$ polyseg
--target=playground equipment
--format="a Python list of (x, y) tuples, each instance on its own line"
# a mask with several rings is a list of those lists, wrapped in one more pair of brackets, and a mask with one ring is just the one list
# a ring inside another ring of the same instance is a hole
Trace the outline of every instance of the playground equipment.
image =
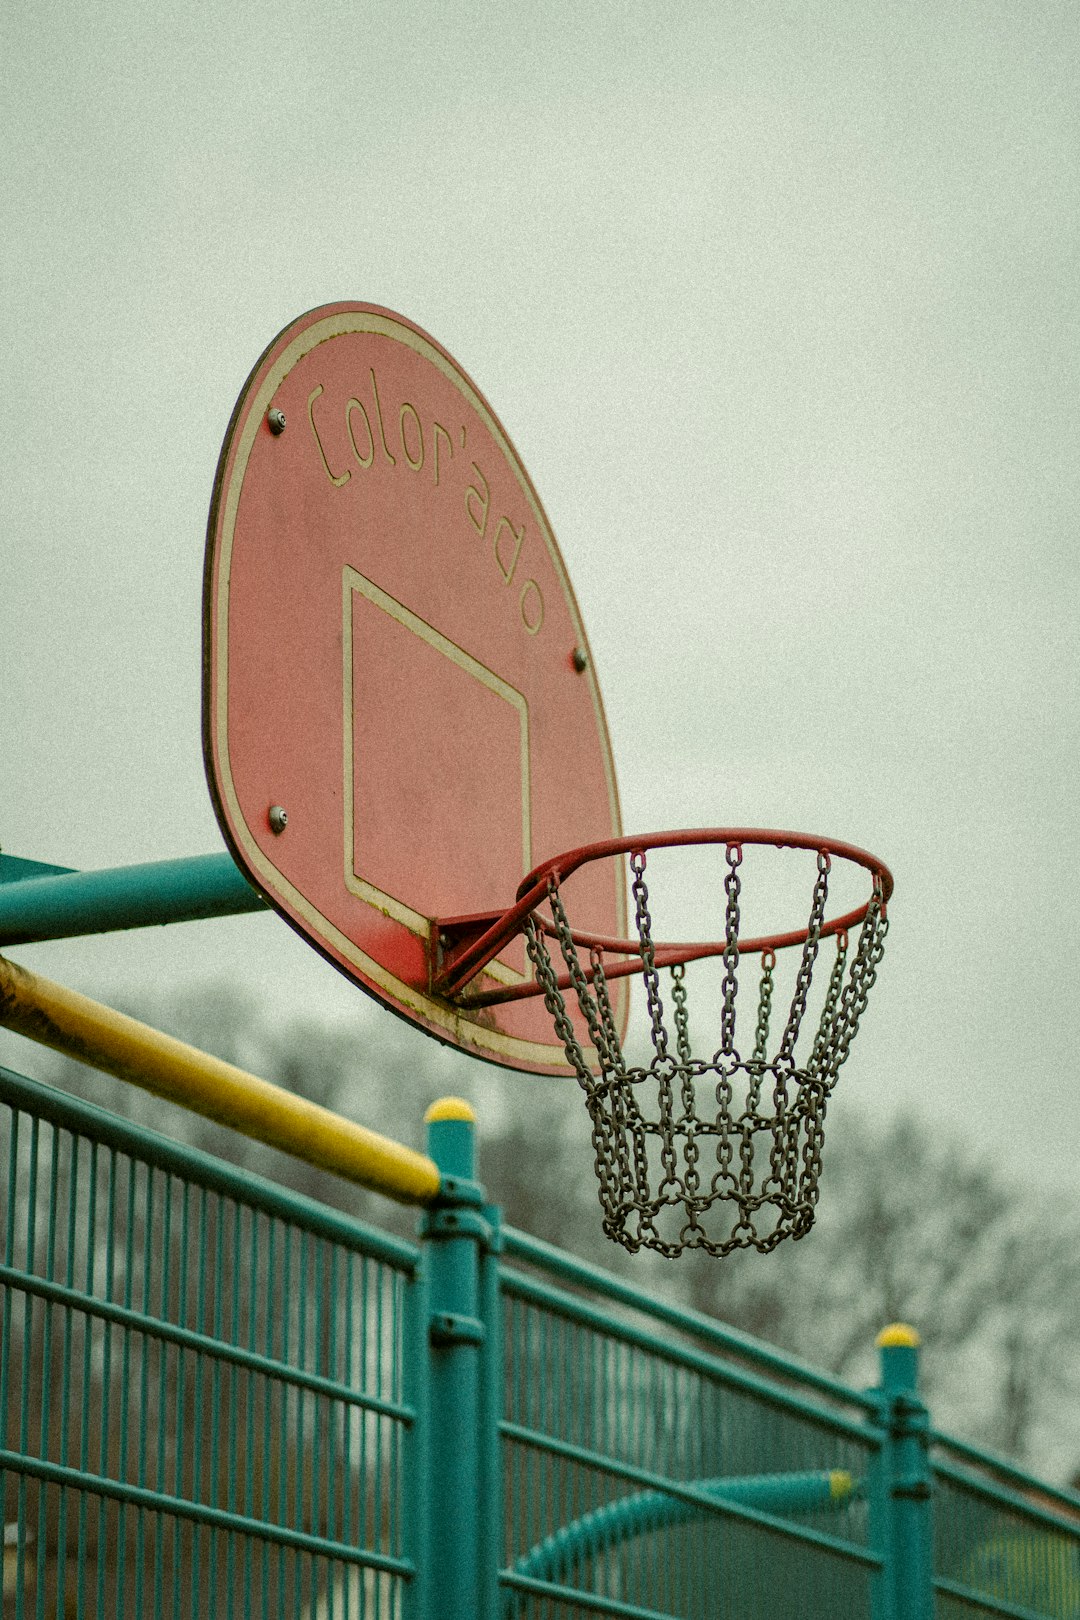
[[(933, 1433), (917, 1391), (917, 1336), (899, 1327), (881, 1335), (882, 1386), (862, 1393), (508, 1228), (475, 1179), (472, 1110), (449, 1098), (429, 1112), (427, 1154), (392, 1143), (0, 959), (0, 1018), (13, 1028), (425, 1210), (418, 1243), (406, 1243), (5, 1070), (0, 1072), (0, 1483), (9, 1612), (60, 1612), (61, 1596), (89, 1619), (234, 1610), (307, 1620), (354, 1613), (380, 1620), (527, 1620), (562, 1610), (648, 1620), (772, 1620), (779, 1613), (929, 1620), (935, 1600), (974, 1613), (1073, 1618), (1080, 1503), (985, 1454)], [(92, 929), (83, 874), (41, 871), (0, 855), (0, 938)], [(141, 923), (204, 913), (207, 872), (200, 862), (151, 868), (142, 899), (132, 869), (91, 877), (105, 918)]]
[[(210, 788), (224, 839), (253, 886), (344, 974), (426, 1032), (491, 1062), (579, 1080), (591, 1116), (605, 1232), (630, 1249), (767, 1249), (809, 1230), (817, 1200), (826, 1104), (864, 1013), (884, 947), (892, 877), (878, 859), (832, 839), (746, 828), (622, 836), (613, 757), (591, 653), (563, 559), (540, 501), (501, 423), (469, 377), (431, 336), (388, 309), (343, 302), (294, 320), (265, 350), (239, 396), (221, 453), (208, 526), (204, 626), (204, 751)], [(654, 940), (645, 870), (650, 850), (722, 846), (726, 865), (703, 876), (700, 894), (722, 902), (716, 942), (665, 946)], [(806, 921), (741, 938), (742, 857), (765, 846), (810, 852), (817, 862)], [(684, 968), (715, 955), (723, 964), (709, 1033), (692, 1045)], [(736, 1046), (735, 1013), (741, 959), (762, 958), (753, 1046)], [(871, 892), (835, 918), (825, 916), (830, 871), (837, 858), (870, 874)], [(821, 940), (833, 935), (838, 947), (806, 1052), (796, 1055)], [(626, 1059), (630, 975), (640, 978), (653, 1053), (646, 1063)], [(778, 957), (797, 955), (790, 1011), (777, 1044), (768, 1041)], [(625, 856), (631, 864), (634, 934), (627, 937)], [(669, 973), (673, 1032), (665, 1022), (660, 973)], [(846, 976), (849, 930), (861, 928)], [(547, 940), (556, 939), (563, 969), (555, 968)]]
[[(145, 1027), (0, 956), (0, 1023), (320, 1167), (424, 1210), (418, 1244), (405, 1244), (0, 1070), (0, 1109), (9, 1128), (0, 1197), (0, 1498), (5, 1526), (4, 1610), (85, 1614), (246, 1612), (310, 1620), (352, 1611), (381, 1620), (521, 1620), (557, 1609), (652, 1620), (771, 1619), (797, 1592), (799, 1612), (916, 1616), (929, 1589), (926, 1503), (896, 1499), (900, 1476), (926, 1481), (914, 1391), (883, 1390), (865, 1398), (504, 1229), (476, 1179), (471, 1110), (448, 1098), (428, 1114), (428, 1153), (419, 1153)], [(366, 305), (338, 305), (303, 316), (271, 343), (241, 393), (222, 449), (208, 526), (204, 602), (204, 754), (227, 854), (86, 874), (0, 853), (0, 946), (273, 907), (353, 981), (433, 1036), (509, 1068), (577, 1078), (591, 1113), (606, 1231), (631, 1249), (770, 1247), (812, 1221), (827, 1099), (856, 1032), (881, 958), (892, 879), (880, 861), (836, 840), (736, 829), (626, 837), (592, 656), (565, 566), (534, 488), (492, 408), (444, 349), (402, 317)], [(720, 858), (718, 939), (668, 945), (653, 922), (658, 854), (680, 847)], [(752, 859), (771, 848), (813, 867), (807, 919), (794, 928), (744, 926)], [(685, 973), (720, 966), (715, 1032), (695, 1057)], [(753, 1050), (735, 1037), (740, 968), (760, 957)], [(783, 954), (797, 961), (790, 1009), (774, 1041), (769, 1020)], [(653, 1056), (635, 1058), (629, 982), (641, 980)], [(871, 892), (829, 903), (836, 868), (855, 871)], [(811, 983), (823, 940), (837, 947), (824, 992)]]
[[(422, 1212), (411, 1243), (0, 1068), (0, 1471), (4, 1614), (255, 1614), (300, 1620), (508, 1620), (581, 1613), (630, 1620), (774, 1620), (781, 1614), (927, 1620), (934, 1612), (1072, 1619), (1079, 1611), (1080, 1499), (932, 1430), (918, 1387), (918, 1335), (898, 1324), (880, 1335), (880, 1386), (859, 1391), (505, 1226), (476, 1177), (473, 1111), (452, 1097), (430, 1109), (421, 1153), (186, 1047), (0, 957), (0, 1023)], [(511, 1067), (577, 1078), (592, 1116), (607, 1230), (632, 1249), (765, 1247), (807, 1231), (816, 1199), (825, 1106), (865, 1010), (881, 957), (893, 880), (877, 858), (828, 838), (733, 828), (625, 837), (592, 658), (563, 564), (534, 490), (490, 407), (435, 341), (390, 312), (346, 304), (303, 317), (271, 344), (239, 399), (219, 466), (207, 548), (205, 733), (208, 773), (230, 854), (84, 874), (0, 853), (0, 946), (274, 907), (360, 985), (432, 1034)], [(714, 940), (673, 943), (655, 921), (658, 865), (677, 846), (712, 860), (721, 921)], [(774, 854), (809, 867), (808, 901), (796, 925), (746, 926), (755, 863)], [(692, 1045), (686, 969), (720, 968), (706, 1045)], [(651, 1057), (641, 1059), (629, 1030), (629, 981), (641, 981)], [(758, 958), (752, 1043), (736, 1033), (740, 980)], [(795, 967), (789, 1009), (773, 1028), (785, 952)], [(870, 891), (838, 902), (832, 884), (850, 869)], [(824, 986), (814, 976), (823, 941), (836, 949)]]
[(351, 1615), (377, 1620), (528, 1620), (564, 1612), (640, 1620), (766, 1620), (866, 1615), (873, 1620), (929, 1620), (933, 1612), (1071, 1620), (1076, 1611), (1080, 1500), (933, 1430), (918, 1391), (918, 1336), (897, 1325), (880, 1335), (881, 1384), (861, 1392), (504, 1225), (475, 1178), (472, 1110), (451, 1098), (429, 1110), (426, 1155), (439, 1177), (415, 1243), (402, 1240), (19, 1075), (0, 1069), (0, 1505), (5, 1525), (4, 1614), (77, 1612), (88, 1619), (236, 1612), (302, 1620)]

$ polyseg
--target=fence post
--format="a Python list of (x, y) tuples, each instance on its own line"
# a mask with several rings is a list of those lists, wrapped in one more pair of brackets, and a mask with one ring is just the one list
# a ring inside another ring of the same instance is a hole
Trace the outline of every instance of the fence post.
[(888, 1553), (889, 1620), (931, 1620), (934, 1614), (931, 1479), (928, 1448), (929, 1414), (918, 1393), (918, 1333), (906, 1324), (892, 1324), (876, 1338), (881, 1360), (880, 1419), (885, 1438), (882, 1485), (885, 1496), (885, 1545)]
[(492, 1232), (484, 1207), (484, 1191), (475, 1179), (474, 1113), (469, 1105), (458, 1098), (443, 1098), (427, 1111), (428, 1151), (442, 1173), (440, 1194), (424, 1215), (420, 1230), (426, 1251), (431, 1379), (427, 1414), (429, 1441), (424, 1486), (427, 1532), (423, 1542), (429, 1566), (424, 1584), (431, 1620), (474, 1620), (494, 1614), (496, 1571), (488, 1554), (491, 1538), (487, 1520), (491, 1510), (490, 1456), (484, 1351), (489, 1332), (481, 1290), (481, 1257), (491, 1244)]

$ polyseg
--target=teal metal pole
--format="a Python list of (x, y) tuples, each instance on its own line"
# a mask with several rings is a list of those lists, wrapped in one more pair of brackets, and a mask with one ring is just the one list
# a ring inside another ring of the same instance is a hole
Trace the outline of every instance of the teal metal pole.
[(93, 871), (31, 876), (0, 884), (0, 947), (54, 939), (224, 916), (267, 909), (267, 902), (246, 880), (228, 853), (223, 853)]
[(932, 1481), (929, 1457), (929, 1414), (918, 1393), (919, 1335), (905, 1324), (892, 1324), (877, 1337), (881, 1361), (880, 1413), (885, 1445), (881, 1484), (887, 1497), (887, 1552), (891, 1569), (889, 1620), (932, 1620), (934, 1612), (932, 1522)]
[(493, 1567), (482, 1568), (483, 1549), (489, 1543), (482, 1521), (490, 1506), (485, 1467), (483, 1351), (488, 1331), (481, 1316), (480, 1255), (491, 1239), (483, 1207), (483, 1190), (475, 1180), (474, 1111), (459, 1099), (447, 1098), (433, 1104), (427, 1114), (429, 1152), (442, 1173), (441, 1193), (422, 1219), (421, 1235), (425, 1243), (429, 1296), (430, 1382), (428, 1467), (426, 1476), (429, 1620), (474, 1620), (494, 1612), (489, 1588), (498, 1575)]

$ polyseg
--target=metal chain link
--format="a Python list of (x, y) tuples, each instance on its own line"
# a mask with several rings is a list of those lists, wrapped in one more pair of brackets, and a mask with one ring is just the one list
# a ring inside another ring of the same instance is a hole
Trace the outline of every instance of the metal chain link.
[(812, 1075), (820, 1071), (824, 1052), (834, 1026), (837, 1008), (843, 984), (848, 948), (848, 935), (846, 930), (840, 930), (837, 936), (837, 950), (813, 1047), (807, 1068)]
[(784, 1200), (790, 1198), (791, 1184), (790, 1155), (788, 1149), (788, 1140), (790, 1133), (787, 1084), (790, 1071), (773, 1067), (773, 1109), (769, 1162), (769, 1173), (764, 1186)]
[(681, 1084), (682, 1116), (679, 1127), (684, 1133), (684, 1183), (687, 1203), (691, 1211), (691, 1224), (696, 1225), (696, 1204), (699, 1196), (700, 1180), (698, 1165), (700, 1151), (697, 1140), (697, 1117), (694, 1079), (697, 1066), (690, 1047), (689, 1026), (685, 980), (685, 963), (676, 963), (670, 970)]
[(739, 960), (738, 939), (740, 919), (739, 903), (741, 888), (738, 870), (742, 860), (742, 847), (736, 843), (726, 847), (727, 871), (724, 884), (726, 897), (725, 916), (725, 949), (723, 955), (725, 971), (722, 983), (723, 1003), (721, 1017), (721, 1051), (725, 1057), (734, 1057), (735, 1019), (735, 1001), (738, 989), (737, 974)]
[(560, 947), (577, 999), (599, 1059), (601, 1068), (605, 1073), (618, 1068), (620, 1050), (617, 1037), (612, 1047), (598, 1007), (590, 993), (587, 978), (581, 964), (568, 919), (556, 884), (550, 881), (548, 898)]
[(753, 1058), (756, 1063), (767, 1064), (767, 1046), (769, 1033), (776, 959), (775, 952), (768, 950), (762, 953), (761, 962), (762, 970), (759, 988), (758, 1011)]
[(876, 978), (877, 968), (882, 958), (888, 926), (880, 894), (875, 890), (862, 925), (848, 980), (842, 993), (832, 1038), (827, 1043), (823, 1065), (830, 1082), (834, 1084), (837, 1073), (846, 1059)]
[(689, 1065), (693, 1060), (690, 1046), (687, 1001), (687, 994), (685, 984), (685, 963), (676, 963), (669, 970), (672, 983), (672, 997), (676, 1035), (676, 1048), (680, 1063)]
[[(882, 911), (883, 903), (879, 886), (875, 879), (875, 890), (863, 922), (849, 979), (841, 995), (839, 1008), (829, 1035), (822, 1047), (821, 1061), (823, 1072), (820, 1081), (816, 1075), (806, 1083), (807, 1103), (807, 1120), (800, 1188), (812, 1211), (817, 1199), (821, 1173), (825, 1115), (828, 1098), (865, 1010), (883, 952), (888, 922)], [(811, 1215), (804, 1230), (809, 1230)]]
[[(849, 938), (841, 931), (809, 1057), (796, 1060), (824, 923), (830, 865), (827, 851), (818, 851), (818, 869), (787, 1021), (775, 1059), (767, 1056), (777, 962), (771, 950), (762, 955), (753, 1054), (744, 1062), (735, 1047), (743, 848), (727, 845), (720, 1047), (708, 1061), (693, 1058), (685, 964), (671, 967), (672, 1040), (665, 1025), (646, 881), (646, 852), (636, 850), (630, 858), (636, 927), (653, 1053), (646, 1065), (629, 1067), (624, 1056), (602, 952), (594, 946), (583, 964), (554, 876), (548, 884), (551, 924), (530, 915), (524, 923), (526, 949), (558, 1037), (586, 1096), (605, 1232), (632, 1251), (645, 1246), (670, 1257), (695, 1247), (718, 1257), (748, 1246), (767, 1253), (786, 1237), (801, 1238), (811, 1227), (818, 1195), (828, 1097), (863, 1015), (881, 961), (888, 924), (878, 878), (849, 968)], [(562, 992), (544, 929), (554, 934), (580, 1011), (577, 1025)], [(704, 1137), (714, 1146), (716, 1169), (703, 1185), (701, 1156)], [(577, 1030), (587, 1028), (601, 1075), (595, 1075)], [(701, 1112), (701, 1081), (710, 1081), (716, 1109)], [(772, 1076), (771, 1103), (762, 1112), (762, 1093), (766, 1076)], [(770, 1139), (767, 1161), (761, 1153), (762, 1132)]]
[(526, 949), (544, 996), (545, 1005), (567, 1057), (585, 1094), (592, 1129), (591, 1134), (595, 1165), (602, 1204), (610, 1208), (622, 1200), (628, 1179), (620, 1176), (611, 1130), (605, 1128), (605, 1115), (598, 1095), (601, 1090), (586, 1062), (563, 996), (557, 982), (557, 976), (540, 925), (530, 913), (524, 920)]
[(779, 1062), (790, 1062), (805, 1012), (809, 989), (817, 956), (828, 891), (828, 879), (831, 863), (828, 853), (822, 850), (817, 855), (817, 876), (813, 892), (810, 917), (796, 979), (796, 986), (779, 1054)]
[(621, 1074), (625, 1072), (626, 1066), (603, 965), (603, 956), (600, 950), (593, 948), (590, 952), (590, 963), (592, 971), (593, 987), (599, 1009), (606, 1042), (605, 1050), (610, 1056), (610, 1072)]
[(642, 851), (631, 853), (630, 866), (633, 875), (632, 890), (635, 903), (635, 916), (642, 961), (642, 975), (650, 1018), (652, 1043), (659, 1057), (667, 1058), (667, 1035), (663, 1023), (663, 1007), (659, 992), (659, 982), (651, 933), (651, 918), (648, 907), (648, 891), (644, 876), (646, 865), (646, 854)]
[(537, 980), (543, 992), (546, 1009), (553, 1020), (556, 1033), (563, 1045), (567, 1059), (588, 1091), (592, 1085), (593, 1078), (587, 1066), (562, 994), (558, 986), (556, 973), (540, 927), (535, 918), (530, 914), (523, 920), (527, 954), (532, 962)]

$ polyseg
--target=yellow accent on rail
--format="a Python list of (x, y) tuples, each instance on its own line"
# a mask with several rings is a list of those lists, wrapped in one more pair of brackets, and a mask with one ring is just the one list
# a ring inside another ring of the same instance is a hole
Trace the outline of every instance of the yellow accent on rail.
[(319, 1167), (406, 1203), (426, 1203), (439, 1191), (440, 1171), (430, 1158), (268, 1082), (258, 1078), (0, 957), (0, 1023), (23, 1035)]

